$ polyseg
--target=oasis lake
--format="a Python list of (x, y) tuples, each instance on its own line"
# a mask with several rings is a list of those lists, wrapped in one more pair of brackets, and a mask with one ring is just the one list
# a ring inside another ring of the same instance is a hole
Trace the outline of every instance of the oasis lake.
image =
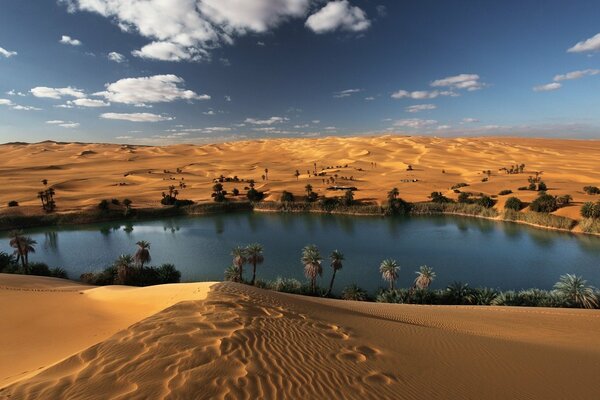
[[(386, 258), (396, 259), (401, 267), (398, 287), (410, 287), (420, 265), (430, 265), (438, 275), (431, 288), (442, 288), (454, 281), (468, 282), (472, 287), (483, 286), (505, 290), (531, 288), (550, 289), (563, 273), (572, 273), (583, 276), (592, 286), (600, 286), (600, 238), (532, 228), (521, 225), (470, 218), (439, 216), (400, 218), (360, 217), (308, 214), (234, 213), (199, 217), (181, 217), (150, 221), (93, 224), (81, 226), (41, 228), (26, 231), (37, 243), (35, 253), (30, 255), (30, 261), (46, 262), (50, 267), (63, 267), (72, 279), (78, 279), (83, 272), (98, 271), (109, 265), (121, 254), (135, 254), (137, 241), (144, 240), (151, 242), (152, 266), (171, 262), (181, 271), (183, 282), (222, 280), (225, 268), (231, 264), (230, 252), (234, 246), (258, 242), (264, 246), (265, 262), (257, 268), (258, 279), (271, 280), (279, 276), (305, 280), (300, 260), (301, 250), (306, 244), (317, 244), (323, 257), (323, 276), (318, 282), (325, 287), (331, 278), (328, 256), (336, 248), (345, 254), (343, 269), (337, 273), (335, 288), (337, 292), (350, 283), (355, 283), (372, 292), (385, 285), (378, 271), (379, 263)], [(0, 251), (12, 252), (7, 239), (8, 231), (0, 234)], [(250, 277), (251, 267), (245, 267), (246, 277)]]

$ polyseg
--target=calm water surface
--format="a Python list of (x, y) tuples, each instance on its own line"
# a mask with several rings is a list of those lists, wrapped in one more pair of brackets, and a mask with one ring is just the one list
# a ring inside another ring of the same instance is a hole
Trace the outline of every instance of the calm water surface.
[[(121, 254), (135, 253), (137, 240), (151, 241), (152, 264), (173, 263), (181, 270), (183, 281), (222, 280), (224, 269), (231, 264), (230, 250), (236, 245), (258, 242), (264, 244), (265, 262), (257, 268), (260, 279), (273, 279), (280, 276), (304, 279), (300, 256), (301, 248), (307, 244), (316, 244), (325, 258), (334, 249), (342, 250), (346, 258), (343, 269), (337, 274), (336, 288), (355, 282), (371, 291), (383, 285), (377, 268), (383, 258), (395, 258), (401, 266), (399, 285), (408, 287), (415, 278), (415, 272), (420, 265), (427, 264), (435, 269), (438, 276), (431, 287), (441, 288), (455, 280), (467, 282), (472, 286), (485, 286), (503, 289), (517, 289), (533, 287), (549, 289), (563, 273), (573, 273), (584, 276), (593, 286), (600, 286), (600, 238), (541, 230), (514, 224), (445, 216), (397, 218), (357, 217), (322, 215), (301, 215), (238, 213), (214, 216), (174, 218), (130, 224), (116, 223), (59, 228), (34, 229), (27, 232), (38, 242), (36, 253), (30, 256), (31, 261), (42, 261), (53, 267), (60, 266), (67, 270), (71, 278), (77, 279), (81, 273), (102, 270)], [(0, 251), (11, 252), (5, 232), (0, 234)], [(327, 285), (331, 275), (329, 264), (324, 259), (324, 274), (320, 284)]]

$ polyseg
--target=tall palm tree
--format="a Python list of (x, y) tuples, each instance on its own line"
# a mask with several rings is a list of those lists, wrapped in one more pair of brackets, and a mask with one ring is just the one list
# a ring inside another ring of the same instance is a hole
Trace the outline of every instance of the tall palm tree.
[(238, 279), (239, 282), (243, 282), (243, 266), (247, 261), (247, 257), (246, 248), (239, 246), (237, 246), (232, 249), (231, 255), (233, 258), (233, 265), (235, 266), (238, 273), (239, 274)]
[(10, 235), (11, 239), (9, 243), (11, 247), (15, 249), (13, 254), (17, 255), (17, 260), (21, 260), (23, 271), (25, 274), (29, 274), (28, 254), (36, 252), (34, 246), (37, 242), (29, 237), (23, 235), (22, 231), (13, 231)]
[(263, 251), (263, 246), (257, 243), (247, 245), (246, 250), (247, 262), (253, 265), (253, 275), (250, 284), (254, 286), (256, 274), (256, 268), (257, 264), (261, 264), (264, 260)]
[(305, 276), (310, 280), (312, 293), (316, 293), (316, 282), (317, 276), (322, 276), (322, 269), (321, 262), (322, 258), (316, 245), (308, 245), (303, 248), (302, 253), (301, 262), (303, 263)]
[(395, 200), (399, 195), (399, 191), (397, 188), (393, 188), (392, 190), (388, 192), (388, 200)]
[(330, 283), (329, 288), (326, 294), (326, 296), (330, 295), (331, 294), (336, 274), (337, 271), (343, 268), (343, 266), (342, 262), (344, 259), (344, 254), (337, 250), (334, 250), (330, 255), (330, 259), (331, 261), (330, 266), (331, 266), (333, 270), (333, 274)]
[(566, 298), (570, 302), (580, 307), (589, 308), (593, 308), (598, 307), (598, 300), (594, 292), (594, 288), (585, 285), (588, 283), (580, 276), (572, 274), (561, 275), (559, 282), (554, 285), (555, 291)]
[(150, 247), (150, 243), (142, 240), (136, 243), (139, 247), (134, 256), (134, 261), (142, 268), (145, 263), (149, 263), (151, 260), (151, 256), (149, 251)]
[(305, 187), (305, 189), (308, 197), (309, 196), (310, 196), (313, 191), (313, 188), (311, 184), (307, 184)]
[(132, 267), (134, 260), (132, 256), (123, 254), (118, 257), (114, 264), (117, 270), (117, 279), (116, 284), (121, 284), (123, 285), (127, 283)]
[(414, 283), (415, 287), (422, 289), (427, 289), (435, 278), (436, 278), (436, 274), (431, 267), (427, 266), (428, 265), (424, 265), (420, 267), (419, 271), (416, 272), (417, 276)]
[(385, 259), (380, 265), (379, 269), (382, 276), (385, 281), (389, 282), (390, 288), (392, 291), (394, 288), (394, 283), (398, 278), (400, 267), (395, 260), (391, 259)]

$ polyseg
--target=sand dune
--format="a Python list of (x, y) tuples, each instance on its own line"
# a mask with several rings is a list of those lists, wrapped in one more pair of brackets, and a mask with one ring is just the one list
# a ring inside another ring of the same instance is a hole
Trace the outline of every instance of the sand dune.
[[(395, 305), (329, 300), (282, 294), (231, 283), (213, 284), (204, 301), (166, 296), (186, 286), (172, 285), (143, 289), (154, 296), (156, 290), (165, 295), (163, 305), (168, 302), (177, 303), (142, 320), (86, 349), (73, 351), (73, 355), (33, 376), (29, 376), (0, 390), (0, 398), (21, 399), (35, 398), (104, 399), (257, 399), (289, 398), (322, 399), (327, 398), (484, 399), (598, 399), (600, 390), (594, 383), (600, 363), (600, 312), (587, 310)], [(110, 300), (112, 288), (84, 290), (84, 297), (97, 302)], [(118, 302), (134, 299), (152, 309), (157, 307), (150, 298), (141, 298), (132, 292), (123, 295)], [(58, 308), (48, 313), (67, 319), (76, 317)], [(64, 289), (65, 283), (44, 282)], [(18, 292), (2, 290), (4, 298)], [(29, 343), (24, 339), (20, 350), (27, 350)], [(36, 292), (22, 291), (32, 298)], [(2, 351), (8, 345), (1, 340)], [(60, 292), (47, 292), (60, 297)]]
[[(180, 190), (180, 197), (197, 201), (211, 201), (212, 180), (221, 175), (255, 180), (267, 194), (267, 199), (278, 200), (283, 189), (301, 195), (309, 182), (320, 195), (334, 195), (326, 191), (327, 183), (322, 179), (337, 176), (337, 184), (348, 183), (357, 187), (356, 198), (383, 201), (391, 187), (399, 187), (401, 197), (409, 201), (424, 201), (432, 191), (441, 191), (452, 198), (458, 196), (449, 189), (458, 182), (469, 183), (468, 191), (496, 196), (501, 190), (510, 189), (524, 201), (530, 201), (536, 197), (536, 192), (517, 191), (518, 187), (527, 186), (527, 177), (539, 170), (553, 195), (572, 194), (575, 204), (560, 210), (561, 215), (578, 218), (580, 204), (592, 198), (583, 193), (582, 187), (586, 185), (600, 186), (600, 171), (597, 167), (600, 141), (592, 140), (530, 139), (526, 138), (447, 138), (382, 136), (377, 137), (331, 137), (319, 139), (267, 139), (206, 145), (140, 146), (126, 145), (41, 142), (37, 144), (8, 144), (0, 146), (0, 184), (11, 189), (0, 192), (0, 212), (42, 213), (37, 194), (42, 188), (41, 180), (46, 179), (57, 188), (56, 199), (59, 213), (95, 206), (106, 197), (131, 198), (137, 207), (155, 207), (170, 184), (177, 186), (183, 177), (188, 188)], [(498, 169), (521, 163), (526, 165), (524, 174), (508, 175)], [(313, 171), (315, 162), (318, 170), (330, 166), (335, 168), (324, 170), (326, 177), (308, 176), (307, 171)], [(243, 192), (244, 183), (225, 183), (225, 189), (231, 192), (234, 187)], [(20, 202), (20, 209), (8, 209), (5, 204), (13, 199)], [(492, 170), (489, 182), (482, 182), (483, 170)], [(268, 181), (261, 181), (265, 168), (269, 168)], [(354, 181), (345, 181), (341, 177), (353, 177)], [(301, 174), (298, 180), (294, 175), (297, 169)], [(413, 166), (413, 171), (405, 170), (409, 164)]]

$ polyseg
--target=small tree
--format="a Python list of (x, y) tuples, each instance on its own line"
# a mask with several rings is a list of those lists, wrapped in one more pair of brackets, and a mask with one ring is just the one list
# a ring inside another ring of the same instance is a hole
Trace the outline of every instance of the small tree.
[(537, 197), (530, 205), (530, 210), (537, 212), (550, 213), (556, 211), (558, 208), (556, 197), (545, 193)]
[(519, 199), (516, 197), (511, 197), (506, 200), (504, 208), (507, 209), (515, 210), (516, 211), (520, 211), (524, 206), (523, 202)]
[(281, 195), (280, 201), (283, 202), (293, 202), (294, 200), (294, 196), (293, 194), (289, 192), (284, 190)]

